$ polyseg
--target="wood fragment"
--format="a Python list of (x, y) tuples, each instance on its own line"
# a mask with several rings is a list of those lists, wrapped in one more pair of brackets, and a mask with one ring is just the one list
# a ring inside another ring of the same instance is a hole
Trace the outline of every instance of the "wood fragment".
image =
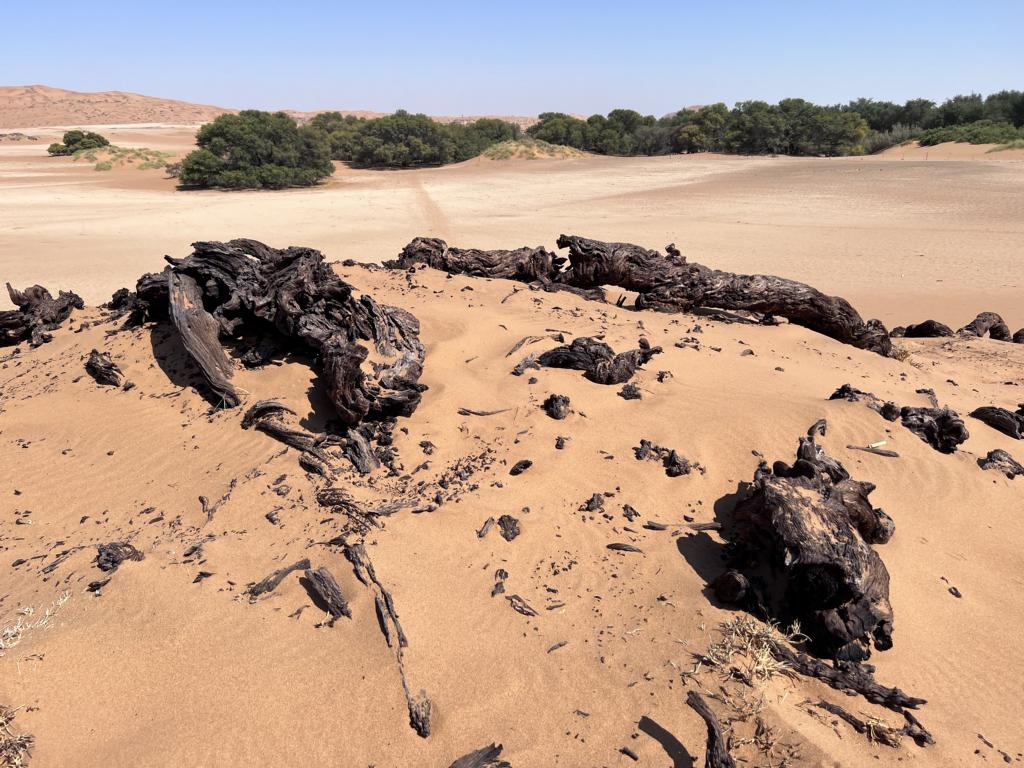
[(464, 416), (474, 416), (485, 417), (499, 414), (507, 412), (511, 410), (511, 408), (507, 408), (495, 410), (487, 411), (478, 410), (461, 407), (458, 410), (458, 414)]
[(140, 561), (144, 559), (143, 553), (127, 542), (113, 542), (111, 543), (97, 545), (97, 554), (95, 560), (97, 567), (104, 572), (111, 572), (116, 570), (125, 560)]
[(53, 297), (47, 289), (37, 284), (20, 291), (7, 282), (6, 286), (11, 303), (18, 308), (14, 310), (0, 310), (0, 346), (11, 346), (27, 340), (33, 348), (52, 340), (51, 331), (55, 330), (70, 317), (72, 310), (85, 308), (81, 297), (72, 292), (60, 291), (57, 298)]
[(538, 615), (537, 613), (523, 598), (516, 594), (507, 595), (506, 598), (513, 609), (524, 616), (533, 617)]
[(250, 598), (250, 600), (254, 600), (260, 596), (271, 592), (277, 588), (286, 576), (295, 571), (309, 569), (311, 565), (309, 560), (304, 558), (290, 565), (277, 569), (260, 581), (249, 586), (246, 591)]
[(983, 458), (978, 461), (979, 465), (982, 469), (999, 471), (1004, 473), (1008, 479), (1012, 479), (1018, 476), (1024, 476), (1024, 465), (1017, 461), (1007, 452), (1001, 449), (993, 449)]
[(509, 542), (516, 538), (520, 533), (519, 521), (514, 517), (505, 513), (499, 517), (497, 522), (500, 529), (502, 538)]
[(108, 353), (92, 349), (85, 364), (85, 370), (98, 384), (117, 387), (121, 386), (123, 379), (123, 374), (119, 367), (115, 364)]
[(866, 735), (871, 742), (877, 742), (895, 748), (900, 745), (903, 732), (897, 729), (880, 722), (870, 723), (861, 719), (837, 705), (821, 700), (814, 705), (838, 717), (849, 724), (859, 733)]
[(499, 759), (503, 749), (502, 744), (492, 744), (467, 754), (454, 761), (448, 768), (512, 768), (510, 763)]
[(303, 572), (312, 593), (320, 602), (323, 608), (328, 612), (331, 617), (329, 624), (333, 625), (334, 621), (343, 616), (351, 618), (351, 612), (336, 580), (326, 567), (322, 567), (315, 569), (307, 569)]
[(971, 411), (970, 416), (981, 421), (990, 427), (1012, 438), (1019, 440), (1024, 439), (1024, 404), (1021, 404), (1016, 412), (1012, 412), (1005, 408), (992, 406), (984, 406)]
[(895, 451), (881, 448), (870, 445), (866, 446), (859, 446), (851, 444), (847, 444), (847, 449), (857, 450), (884, 457), (897, 458), (899, 457), (899, 453)]
[(626, 543), (609, 543), (605, 547), (610, 550), (632, 553), (643, 553), (643, 550), (633, 545)]

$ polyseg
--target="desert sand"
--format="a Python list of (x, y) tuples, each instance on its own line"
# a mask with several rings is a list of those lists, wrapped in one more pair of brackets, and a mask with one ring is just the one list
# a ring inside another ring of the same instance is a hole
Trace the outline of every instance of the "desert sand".
[[(372, 595), (331, 540), (345, 527), (345, 516), (314, 501), (325, 480), (301, 469), (296, 452), (240, 424), (244, 410), (259, 399), (278, 398), (317, 431), (332, 417), (322, 382), (303, 357), (234, 374), (245, 401), (241, 408), (212, 408), (202, 378), (164, 323), (121, 330), (124, 320), (94, 307), (75, 312), (49, 343), (0, 353), (0, 555), (0, 627), (33, 625), (0, 658), (0, 704), (21, 708), (12, 727), (35, 736), (32, 766), (303, 765), (443, 766), (493, 741), (513, 766), (703, 766), (705, 725), (684, 703), (687, 690), (700, 690), (733, 732), (735, 756), (757, 766), (969, 765), (1021, 761), (1024, 748), (1015, 704), (1024, 680), (1019, 624), (1024, 616), (1022, 482), (979, 468), (978, 459), (998, 447), (1024, 461), (1021, 443), (965, 415), (980, 405), (1017, 406), (1024, 383), (1024, 346), (984, 339), (896, 339), (902, 359), (883, 358), (793, 325), (732, 323), (706, 316), (640, 312), (507, 281), (374, 268), (420, 234), (478, 247), (552, 246), (560, 231), (659, 247), (674, 241), (690, 259), (726, 270), (780, 274), (846, 297), (866, 316), (901, 325), (932, 317), (958, 328), (982, 310), (999, 311), (1014, 330), (1024, 324), (1020, 262), (1024, 231), (1024, 163), (1012, 158), (959, 160), (690, 157), (477, 161), (442, 169), (382, 173), (344, 168), (323, 188), (269, 193), (180, 192), (158, 171), (107, 171), (39, 156), (52, 133), (34, 143), (0, 144), (0, 275), (16, 285), (74, 289), (95, 306), (196, 241), (241, 237), (320, 248), (330, 260), (365, 262), (334, 269), (359, 290), (416, 315), (426, 349), (423, 403), (394, 431), (401, 476), (343, 474), (334, 482), (369, 507), (397, 489), (433, 489), (460, 462), (475, 469), (457, 496), (429, 511), (400, 510), (364, 536), (378, 576), (391, 592), (408, 641), (404, 662), (413, 693), (423, 688), (435, 706), (430, 737), (413, 733), (395, 661), (378, 626)], [(722, 570), (720, 534), (688, 525), (726, 520), (762, 457), (792, 461), (798, 437), (820, 417), (829, 421), (822, 445), (857, 478), (878, 485), (871, 499), (895, 519), (896, 536), (876, 548), (891, 576), (895, 647), (871, 656), (879, 681), (928, 700), (916, 713), (936, 737), (933, 746), (877, 744), (812, 705), (823, 699), (898, 727), (897, 714), (802, 677), (778, 674), (762, 686), (695, 661), (719, 638), (719, 624), (742, 614), (717, 603), (706, 586)], [(617, 351), (634, 347), (641, 335), (665, 349), (633, 378), (644, 398), (630, 401), (568, 369), (509, 374), (522, 354), (556, 347), (551, 332), (571, 338), (600, 334)], [(826, 400), (844, 382), (906, 405), (925, 405), (924, 387), (964, 417), (972, 436), (949, 456), (859, 403)], [(245, 586), (302, 557), (332, 570), (353, 614), (329, 627), (294, 573), (269, 595), (250, 602)], [(186, 152), (191, 129), (161, 126), (110, 130), (115, 144)], [(643, 438), (674, 449), (706, 470), (677, 478), (632, 454)], [(129, 540), (145, 557), (122, 564), (96, 595), (95, 544)], [(82, 368), (93, 348), (109, 352), (133, 388), (100, 387)], [(555, 422), (539, 406), (551, 392), (570, 396), (574, 413)], [(477, 535), (486, 519), (516, 516), (520, 536)], [(848, 448), (881, 442), (900, 456), (887, 458)], [(578, 509), (593, 493), (606, 493), (604, 512)], [(511, 593), (537, 610), (533, 618), (511, 610)], [(209, 520), (198, 497), (224, 501)], [(492, 595), (497, 570), (506, 570), (505, 594)], [(534, 462), (521, 476), (508, 472), (522, 458)], [(611, 551), (609, 543), (631, 543), (642, 552)], [(524, 336), (542, 337), (510, 355)]]

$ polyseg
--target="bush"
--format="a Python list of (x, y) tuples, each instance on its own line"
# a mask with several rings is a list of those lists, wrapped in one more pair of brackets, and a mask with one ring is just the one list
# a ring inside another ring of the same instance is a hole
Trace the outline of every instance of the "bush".
[(864, 141), (865, 152), (872, 154), (918, 139), (922, 133), (922, 129), (917, 126), (910, 126), (897, 123), (890, 130), (869, 132)]
[(53, 156), (71, 155), (81, 151), (109, 146), (109, 141), (101, 135), (93, 132), (84, 132), (80, 130), (72, 130), (64, 133), (62, 143), (53, 143), (48, 148), (48, 153)]
[(247, 109), (236, 115), (222, 115), (202, 127), (197, 134), (198, 149), (183, 158), (178, 178), (183, 187), (256, 188), (282, 188), (294, 186), (310, 186), (333, 174), (330, 144), (324, 133), (310, 126), (299, 127), (293, 118), (282, 112), (272, 113)]
[(920, 140), (921, 146), (930, 146), (946, 142), (961, 142), (973, 144), (1006, 144), (1024, 138), (1024, 129), (1014, 127), (1012, 123), (987, 120), (979, 120), (968, 124), (929, 129), (921, 134)]
[(496, 119), (482, 119), (466, 124), (441, 124), (423, 114), (413, 114), (400, 110), (392, 115), (374, 119), (356, 118), (335, 112), (323, 113), (312, 119), (308, 127), (320, 134), (329, 143), (332, 158), (372, 167), (408, 167), (446, 164), (466, 160), (477, 156), (490, 146), (517, 138), (520, 132), (518, 126)]
[(95, 164), (94, 170), (99, 171), (108, 171), (112, 170), (112, 163), (109, 161), (102, 161)]

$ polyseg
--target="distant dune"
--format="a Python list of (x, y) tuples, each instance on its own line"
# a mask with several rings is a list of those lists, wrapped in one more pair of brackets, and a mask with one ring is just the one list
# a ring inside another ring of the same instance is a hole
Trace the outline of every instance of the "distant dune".
[[(138, 124), (142, 123), (197, 124), (208, 122), (221, 114), (234, 113), (239, 110), (117, 91), (93, 92), (79, 92), (42, 85), (0, 86), (0, 129), (58, 126)], [(526, 128), (537, 121), (536, 116), (495, 116)], [(440, 123), (469, 122), (483, 116), (435, 116)], [(321, 111), (284, 110), (300, 122), (306, 122)], [(339, 110), (343, 114), (369, 118), (382, 116), (387, 113), (358, 110)]]

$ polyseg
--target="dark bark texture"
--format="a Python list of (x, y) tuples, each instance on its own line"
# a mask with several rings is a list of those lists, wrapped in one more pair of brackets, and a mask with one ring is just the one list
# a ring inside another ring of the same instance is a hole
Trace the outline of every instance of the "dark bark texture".
[(778, 461), (771, 469), (763, 462), (757, 471), (750, 494), (736, 505), (732, 529), (728, 533), (736, 569), (764, 590), (750, 602), (763, 606), (768, 616), (785, 624), (798, 620), (814, 651), (824, 656), (856, 661), (869, 657), (871, 645), (882, 651), (892, 646), (893, 613), (889, 600), (889, 574), (871, 544), (888, 542), (894, 532), (894, 522), (884, 511), (873, 507), (868, 498), (875, 485), (852, 479), (840, 463), (827, 455), (816, 442), (816, 435), (825, 434), (825, 421), (818, 421), (800, 441), (794, 466)]
[[(166, 258), (171, 265), (160, 274), (143, 275), (136, 285), (136, 294), (129, 300), (134, 320), (171, 318), (187, 350), (225, 405), (238, 405), (240, 398), (230, 381), (233, 366), (222, 348), (222, 341), (240, 344), (252, 339), (274, 338), (282, 350), (315, 356), (340, 422), (347, 427), (413, 413), (425, 388), (419, 383), (425, 352), (419, 340), (419, 323), (409, 312), (378, 303), (366, 294), (357, 298), (352, 287), (338, 277), (317, 250), (306, 248), (275, 249), (253, 240), (240, 239), (227, 242), (196, 242), (191, 255), (183, 259)], [(372, 342), (380, 359), (372, 366), (366, 363), (370, 351), (361, 342)]]
[(109, 354), (93, 349), (90, 353), (85, 365), (86, 372), (99, 384), (118, 387), (122, 384), (123, 374), (119, 367), (113, 362)]
[(586, 378), (596, 383), (610, 385), (626, 383), (635, 374), (637, 369), (648, 362), (653, 356), (662, 352), (661, 347), (652, 347), (646, 339), (641, 337), (638, 348), (616, 354), (610, 346), (592, 337), (578, 337), (568, 345), (564, 345), (548, 351), (536, 357), (536, 364), (542, 367), (563, 368), (583, 371)]
[(84, 305), (83, 300), (76, 293), (61, 291), (55, 299), (43, 286), (35, 285), (20, 291), (7, 284), (7, 290), (11, 301), (18, 309), (0, 311), (0, 346), (14, 345), (27, 340), (33, 348), (51, 340), (53, 335), (49, 332), (59, 327), (70, 315), (73, 309), (83, 309)]
[(560, 235), (557, 247), (570, 249), (567, 259), (539, 248), (510, 251), (485, 251), (450, 248), (443, 240), (419, 237), (406, 247), (398, 259), (386, 265), (403, 269), (420, 262), (449, 272), (510, 279), (589, 290), (611, 285), (638, 293), (635, 308), (684, 313), (701, 307), (730, 310), (744, 310), (785, 317), (791, 322), (855, 346), (887, 355), (892, 350), (888, 332), (878, 320), (865, 321), (845, 299), (827, 296), (808, 285), (772, 275), (739, 275), (689, 263), (672, 244), (664, 254), (627, 243), (609, 243), (576, 236)]
[(1024, 404), (1021, 404), (1015, 413), (1003, 408), (991, 406), (983, 406), (973, 411), (970, 415), (991, 427), (1015, 439), (1024, 439)]
[(735, 763), (730, 755), (722, 726), (717, 717), (708, 705), (705, 699), (697, 692), (692, 690), (687, 693), (686, 703), (691, 708), (704, 720), (707, 730), (705, 768), (735, 768)]

